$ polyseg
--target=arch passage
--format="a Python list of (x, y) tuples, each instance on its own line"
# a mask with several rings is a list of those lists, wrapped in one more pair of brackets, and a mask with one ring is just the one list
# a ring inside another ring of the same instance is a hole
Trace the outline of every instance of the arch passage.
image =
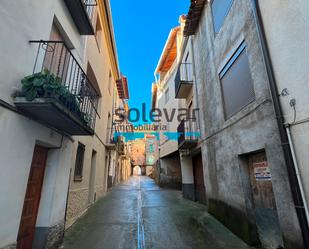
[(142, 173), (141, 167), (139, 166), (135, 166), (133, 169), (133, 175), (138, 176), (140, 176)]

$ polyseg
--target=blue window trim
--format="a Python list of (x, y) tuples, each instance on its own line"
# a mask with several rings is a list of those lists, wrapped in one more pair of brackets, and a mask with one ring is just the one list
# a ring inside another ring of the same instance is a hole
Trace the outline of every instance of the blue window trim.
[(231, 67), (240, 55), (246, 48), (246, 44), (244, 40), (236, 50), (229, 60), (220, 72), (219, 74), (220, 80), (221, 80)]
[(211, 0), (211, 11), (212, 17), (213, 29), (215, 36), (221, 31), (222, 27), (224, 24), (226, 18), (229, 13), (232, 6), (234, 2), (234, 0), (231, 1), (230, 5), (227, 10), (224, 16), (224, 19), (219, 29), (216, 32), (215, 25), (214, 16), (213, 12), (212, 5), (215, 0)]

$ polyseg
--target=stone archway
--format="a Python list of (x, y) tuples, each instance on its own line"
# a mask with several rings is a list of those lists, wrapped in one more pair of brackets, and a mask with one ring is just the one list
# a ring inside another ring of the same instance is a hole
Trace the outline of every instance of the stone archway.
[(142, 171), (140, 166), (135, 166), (133, 169), (133, 175), (136, 176), (141, 176), (142, 175)]

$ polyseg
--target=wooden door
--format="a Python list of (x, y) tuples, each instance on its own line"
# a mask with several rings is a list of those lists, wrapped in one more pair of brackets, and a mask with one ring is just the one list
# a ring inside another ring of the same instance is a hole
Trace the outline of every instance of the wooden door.
[(44, 175), (47, 157), (48, 150), (45, 148), (39, 146), (35, 146), (27, 187), (26, 192), (20, 224), (17, 240), (17, 249), (31, 249), (34, 236), (35, 228), (39, 206)]
[(193, 158), (194, 183), (195, 191), (195, 197), (198, 202), (206, 204), (206, 194), (204, 182), (204, 176), (203, 169), (202, 156), (200, 152), (199, 154), (194, 157)]
[(256, 208), (267, 208), (271, 209), (276, 210), (276, 206), (275, 201), (272, 184), (270, 171), (265, 152), (256, 154), (249, 158), (250, 172), (250, 178), (252, 187), (252, 191), (254, 202)]
[(251, 184), (255, 218), (260, 240), (264, 248), (281, 248), (283, 244), (282, 236), (278, 217), (277, 212), (274, 193), (272, 183), (272, 177), (265, 152), (255, 154), (249, 157), (249, 166), (250, 178)]

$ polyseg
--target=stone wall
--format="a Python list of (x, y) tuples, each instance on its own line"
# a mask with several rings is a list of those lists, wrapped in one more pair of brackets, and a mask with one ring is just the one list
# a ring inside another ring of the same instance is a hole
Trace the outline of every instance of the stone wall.
[(82, 190), (78, 190), (70, 191), (69, 195), (67, 211), (67, 215), (66, 228), (67, 228), (73, 224), (87, 209), (88, 207), (88, 189), (80, 189)]
[(62, 222), (54, 226), (49, 228), (49, 231), (46, 244), (46, 249), (54, 249), (58, 248), (62, 241), (64, 232), (64, 222)]
[(53, 249), (58, 248), (61, 243), (62, 243), (64, 232), (64, 219), (57, 224), (50, 227), (36, 227), (35, 230), (34, 241), (33, 239), (32, 249), (43, 249), (41, 248), (49, 249)]
[[(262, 150), (266, 152), (268, 162), (271, 168), (273, 188), (277, 207), (278, 216), (284, 240), (290, 242), (285, 244), (286, 248), (301, 248), (302, 239), (292, 198), (282, 149), (269, 89), (268, 80), (251, 6), (251, 0), (234, 1), (219, 32), (214, 34), (211, 5), (207, 4), (202, 15), (196, 35), (192, 39), (192, 47), (195, 59), (195, 79), (201, 116), (202, 150), (204, 170), (204, 178), (209, 207), (209, 211), (214, 215), (236, 234), (251, 244), (259, 244), (256, 231), (253, 207), (248, 198), (247, 193), (250, 188), (242, 179), (241, 156)], [(220, 71), (243, 41), (246, 45), (246, 52), (248, 56), (250, 70), (256, 99), (229, 119), (225, 119), (222, 93), (219, 75)], [(241, 225), (234, 226), (237, 221), (233, 217), (239, 217)], [(286, 246), (293, 243), (293, 247)]]
[(179, 154), (177, 152), (176, 154), (169, 157), (167, 157), (160, 159), (160, 172), (159, 183), (160, 187), (167, 188), (179, 189), (180, 191), (182, 188), (182, 181), (181, 170)]
[(145, 139), (138, 139), (131, 142), (131, 155), (130, 155), (134, 166), (141, 166), (146, 164), (145, 149)]

